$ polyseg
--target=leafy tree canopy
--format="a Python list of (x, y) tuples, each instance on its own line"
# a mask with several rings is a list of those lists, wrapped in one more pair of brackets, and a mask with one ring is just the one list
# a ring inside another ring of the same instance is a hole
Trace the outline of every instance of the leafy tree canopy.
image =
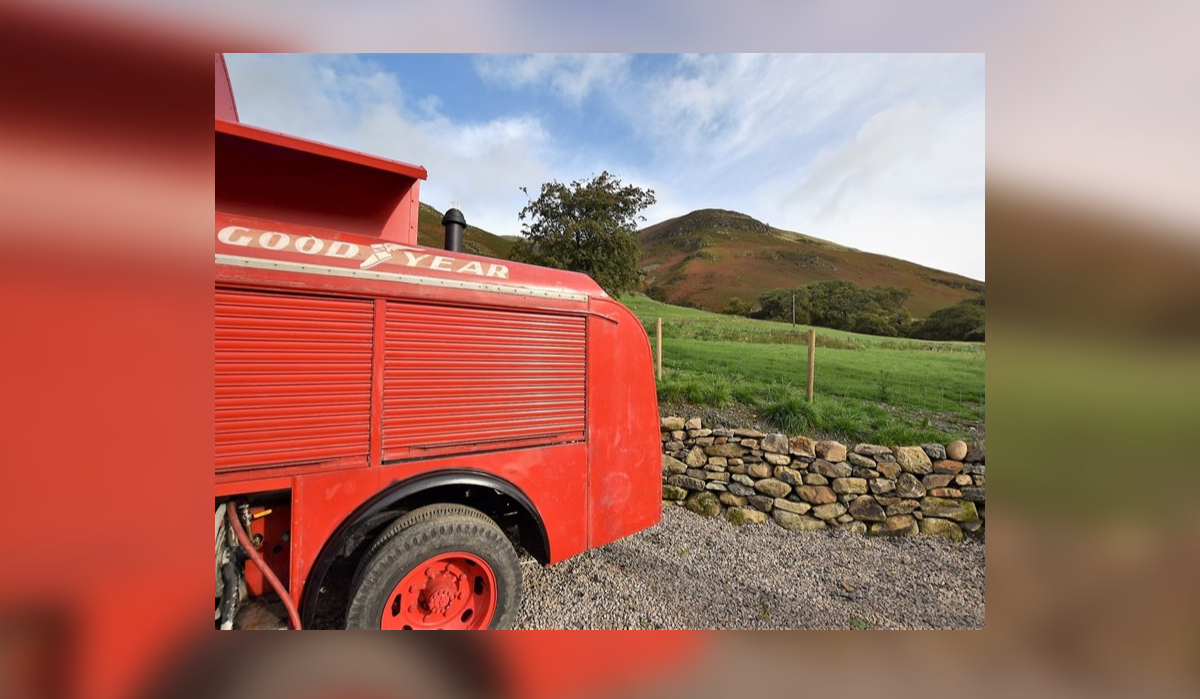
[(825, 327), (879, 335), (903, 335), (909, 327), (911, 316), (904, 304), (911, 294), (910, 290), (879, 286), (871, 288), (861, 287), (849, 281), (829, 280), (810, 284), (793, 290), (776, 290), (767, 292), (759, 296), (759, 309), (753, 313), (754, 317), (790, 322), (793, 312), (793, 298), (796, 323), (819, 325)]
[(752, 310), (752, 305), (738, 297), (730, 297), (721, 313), (729, 315), (749, 316)]
[(508, 257), (515, 261), (580, 272), (588, 275), (612, 296), (637, 289), (640, 282), (638, 263), (641, 255), (637, 237), (638, 221), (645, 221), (640, 212), (657, 201), (652, 190), (624, 184), (615, 176), (605, 171), (589, 180), (580, 180), (565, 184), (553, 181), (542, 185), (539, 195), (525, 206), (519, 214), (524, 237), (513, 245)]
[(985, 341), (985, 309), (982, 303), (982, 298), (967, 299), (955, 305), (935, 311), (913, 331), (913, 335), (922, 339), (939, 340), (960, 340)]

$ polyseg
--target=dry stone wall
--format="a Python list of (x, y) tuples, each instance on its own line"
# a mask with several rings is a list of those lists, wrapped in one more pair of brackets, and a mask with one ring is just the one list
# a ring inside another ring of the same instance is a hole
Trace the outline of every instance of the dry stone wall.
[(985, 515), (985, 458), (982, 444), (958, 442), (893, 447), (860, 443), (849, 447), (835, 441), (815, 441), (807, 437), (765, 433), (754, 429), (705, 428), (699, 418), (666, 417), (661, 419), (663, 501), (706, 517), (722, 516), (734, 525), (773, 523), (795, 532), (837, 528), (870, 535), (938, 535), (957, 540), (983, 532)]

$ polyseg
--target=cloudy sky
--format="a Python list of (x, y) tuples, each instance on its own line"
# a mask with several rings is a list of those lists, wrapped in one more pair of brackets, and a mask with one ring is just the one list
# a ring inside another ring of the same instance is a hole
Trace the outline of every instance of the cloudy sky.
[(654, 189), (659, 202), (645, 213), (650, 224), (700, 208), (725, 208), (745, 213), (772, 225), (984, 280), (984, 57), (980, 54), (896, 55), (295, 55), (226, 55), (241, 119), (247, 123), (425, 166), (430, 178), (422, 184), (422, 200), (442, 210), (456, 202), (471, 223), (498, 234), (519, 234), (517, 214), (527, 200), (519, 187), (535, 191), (542, 182), (579, 180), (607, 170), (630, 183)]

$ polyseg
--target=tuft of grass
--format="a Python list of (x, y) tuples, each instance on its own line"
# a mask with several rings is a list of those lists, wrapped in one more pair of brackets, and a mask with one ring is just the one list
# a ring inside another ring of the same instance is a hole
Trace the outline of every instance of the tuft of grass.
[(879, 401), (885, 403), (892, 403), (892, 378), (890, 372), (884, 371), (880, 371), (877, 386), (877, 396)]
[[(724, 376), (706, 374), (700, 375), (684, 371), (667, 372), (667, 374), (656, 384), (659, 401), (686, 401), (693, 404), (720, 407), (728, 406), (734, 399), (734, 383), (728, 378)], [(745, 387), (741, 394), (747, 397), (751, 395)]]
[(690, 402), (696, 404), (707, 404), (707, 385), (695, 379), (689, 379), (684, 384), (683, 390), (685, 398)]
[(833, 434), (847, 436), (866, 435), (871, 432), (871, 416), (861, 404), (830, 401), (831, 405), (826, 412), (825, 419), (823, 426), (826, 432)]
[(798, 393), (791, 393), (764, 405), (761, 409), (762, 417), (778, 427), (783, 431), (790, 434), (802, 434), (815, 429), (821, 429), (824, 423), (820, 402), (808, 403), (803, 396)]
[(734, 400), (746, 405), (754, 405), (760, 400), (760, 389), (751, 383), (739, 382), (734, 385), (732, 389), (732, 396)]
[(864, 349), (864, 344), (847, 338), (832, 336), (827, 334), (817, 333), (816, 344), (818, 348), (844, 349), (853, 350), (857, 350)]
[(685, 396), (685, 385), (681, 378), (672, 373), (667, 373), (657, 384), (657, 394), (660, 401), (678, 402)]
[(809, 434), (816, 433), (853, 442), (865, 442), (889, 445), (906, 445), (930, 442), (946, 443), (952, 440), (952, 436), (938, 430), (927, 419), (904, 421), (893, 416), (881, 406), (862, 401), (816, 396), (812, 405), (804, 400), (802, 389), (781, 385), (773, 385), (766, 390), (764, 398), (756, 404), (759, 413), (769, 425), (787, 434)]
[(872, 625), (870, 623), (855, 617), (849, 618), (848, 625), (855, 630), (868, 630), (872, 629)]
[(933, 442), (946, 443), (946, 435), (928, 426), (919, 426), (890, 419), (873, 428), (873, 433), (876, 443), (891, 445), (912, 445)]

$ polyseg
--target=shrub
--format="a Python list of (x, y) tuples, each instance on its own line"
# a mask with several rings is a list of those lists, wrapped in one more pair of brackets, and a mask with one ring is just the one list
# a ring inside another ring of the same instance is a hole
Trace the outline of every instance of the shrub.
[(967, 300), (955, 305), (935, 311), (922, 323), (914, 329), (914, 337), (933, 340), (966, 340), (973, 336), (982, 339), (984, 333), (985, 317), (985, 308), (974, 300)]
[(730, 298), (725, 306), (722, 310), (722, 313), (727, 315), (750, 316), (752, 309), (750, 304), (740, 298), (735, 296)]
[(895, 325), (888, 319), (876, 314), (863, 313), (856, 316), (852, 329), (852, 331), (857, 333), (881, 336), (897, 336), (899, 333)]

